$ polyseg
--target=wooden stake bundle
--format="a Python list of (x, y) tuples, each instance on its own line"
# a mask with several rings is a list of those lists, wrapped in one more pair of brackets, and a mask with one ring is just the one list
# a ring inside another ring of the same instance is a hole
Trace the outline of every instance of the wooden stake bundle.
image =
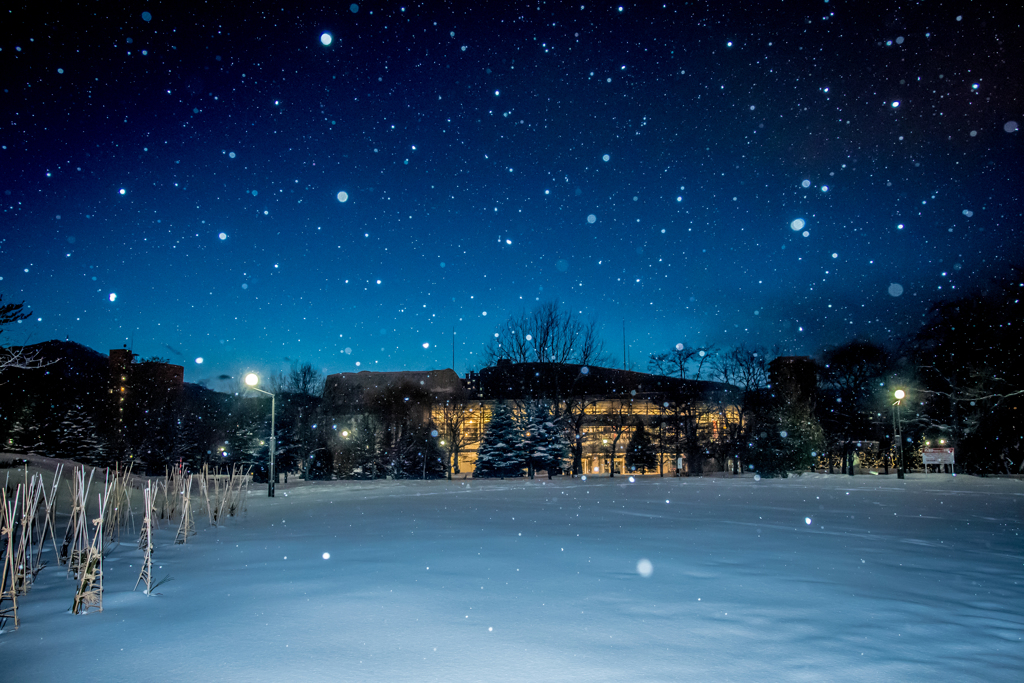
[(208, 464), (204, 464), (203, 470), (199, 480), (200, 493), (203, 497), (210, 525), (215, 526), (215, 521), (213, 509), (211, 505), (209, 493), (209, 480), (210, 482), (209, 468)]
[[(225, 511), (230, 516), (234, 516), (244, 502), (248, 487), (249, 471), (243, 470), (241, 466), (233, 466), (231, 472), (222, 492), (218, 492), (219, 502), (215, 519), (218, 523), (223, 519)], [(243, 486), (246, 493), (243, 495)]]
[(229, 504), (231, 496), (232, 484), (232, 479), (235, 469), (233, 465), (232, 471), (222, 491), (218, 481), (215, 493), (218, 500), (217, 510), (215, 516), (215, 522), (219, 525), (223, 519), (226, 508), (230, 512)]
[(152, 521), (152, 482), (147, 482), (146, 488), (143, 493), (145, 510), (139, 543), (139, 547), (144, 550), (144, 557), (141, 571), (133, 591), (137, 589), (140, 582), (145, 582), (145, 589), (144, 594), (150, 595), (152, 578), (151, 572), (152, 566), (152, 554), (153, 548), (151, 519)]
[(127, 469), (123, 470), (116, 466), (113, 474), (111, 498), (108, 511), (108, 517), (105, 524), (108, 534), (109, 541), (113, 543), (119, 541), (121, 529), (130, 527), (134, 532), (134, 519), (132, 513), (130, 499), (130, 479), (132, 464)]
[(35, 516), (42, 490), (42, 478), (37, 475), (28, 480), (26, 467), (26, 487), (21, 502), (20, 532), (16, 547), (15, 564), (16, 562), (15, 587), (19, 594), (23, 595), (28, 592), (31, 583), (38, 571), (32, 563), (32, 542)]
[(176, 512), (179, 501), (180, 494), (184, 493), (184, 470), (183, 465), (179, 464), (168, 470), (164, 471), (168, 473), (165, 479), (167, 485), (164, 490), (166, 500), (169, 495), (174, 495), (168, 500), (170, 507), (168, 514), (168, 519), (172, 519)]
[(60, 550), (55, 538), (55, 504), (62, 472), (63, 468), (63, 462), (57, 465), (49, 496), (47, 498), (45, 489), (43, 490), (44, 500), (44, 517), (40, 534), (39, 546), (35, 564), (41, 568), (41, 558), (47, 529), (49, 530), (51, 540), (58, 563), (60, 563)]
[(91, 542), (82, 554), (82, 560), (80, 564), (79, 583), (72, 607), (72, 614), (84, 614), (93, 608), (102, 611), (103, 578), (102, 563), (102, 550), (104, 517), (109, 500), (111, 487), (109, 483), (105, 487), (104, 493), (98, 496), (99, 517), (92, 520), (96, 528)]
[(247, 498), (249, 486), (251, 482), (251, 467), (247, 468), (243, 473), (241, 467), (239, 467), (240, 477), (238, 492), (239, 502), (242, 514), (247, 512)]
[(182, 515), (181, 522), (175, 540), (175, 544), (186, 544), (189, 536), (196, 534), (191, 508), (191, 500), (192, 474), (187, 477), (187, 488), (183, 490)]
[[(17, 499), (20, 489), (20, 484), (14, 501), (9, 503), (6, 496), (6, 487), (0, 490), (0, 542), (3, 546), (2, 567), (0, 567), (0, 629), (4, 626), (9, 619), (13, 619), (15, 630), (19, 626), (17, 597), (18, 593), (14, 585), (16, 567), (15, 563), (14, 522), (14, 514), (17, 507)], [(10, 605), (4, 605), (5, 600), (9, 601)]]
[(82, 552), (88, 544), (88, 535), (86, 527), (86, 502), (95, 470), (91, 470), (87, 484), (85, 478), (85, 470), (84, 466), (73, 472), (71, 487), (72, 507), (71, 514), (63, 543), (59, 555), (59, 561), (68, 564), (68, 575), (74, 574), (77, 579), (79, 560)]
[(170, 518), (167, 514), (168, 494), (168, 484), (166, 476), (164, 479), (158, 482), (158, 488), (157, 493), (158, 495), (162, 489), (163, 495), (163, 502), (160, 508), (159, 519)]

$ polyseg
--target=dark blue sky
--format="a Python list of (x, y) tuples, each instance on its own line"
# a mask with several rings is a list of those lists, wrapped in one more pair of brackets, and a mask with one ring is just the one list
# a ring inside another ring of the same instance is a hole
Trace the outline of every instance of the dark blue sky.
[(223, 389), (216, 376), (286, 368), (291, 361), (310, 361), (326, 372), (450, 367), (455, 328), (455, 370), (478, 368), (485, 341), (509, 314), (550, 300), (599, 319), (609, 350), (621, 359), (623, 320), (634, 366), (677, 343), (780, 344), (785, 352), (806, 353), (859, 335), (881, 342), (914, 329), (933, 300), (968, 290), (1021, 259), (1021, 30), (1008, 3), (884, 3), (848, 2), (596, 4), (580, 3), (283, 3), (186, 11), (171, 3), (24, 4), (4, 13), (0, 41), (0, 192), (0, 289), (6, 300), (26, 301), (37, 318), (12, 330), (8, 344), (68, 338), (103, 351), (129, 343), (144, 356), (161, 355), (185, 366), (187, 379)]

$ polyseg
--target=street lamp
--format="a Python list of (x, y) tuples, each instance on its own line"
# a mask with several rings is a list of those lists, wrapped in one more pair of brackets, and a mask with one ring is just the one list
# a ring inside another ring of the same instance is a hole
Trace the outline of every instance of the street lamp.
[(271, 396), (272, 403), (271, 420), (271, 432), (269, 452), (268, 485), (268, 497), (275, 497), (275, 491), (275, 402), (276, 398), (274, 394), (257, 388), (259, 377), (254, 373), (250, 373), (245, 376), (244, 381), (248, 387), (254, 390)]
[(902, 389), (897, 389), (894, 393), (895, 400), (893, 406), (894, 442), (896, 445), (898, 462), (897, 465), (897, 475), (899, 479), (905, 479), (905, 473), (902, 442), (901, 427), (900, 406), (902, 401), (906, 395)]

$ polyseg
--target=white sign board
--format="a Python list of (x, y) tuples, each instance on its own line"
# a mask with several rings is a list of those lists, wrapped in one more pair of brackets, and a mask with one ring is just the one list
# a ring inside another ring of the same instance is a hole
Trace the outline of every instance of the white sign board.
[(954, 448), (925, 448), (922, 453), (923, 465), (954, 465)]

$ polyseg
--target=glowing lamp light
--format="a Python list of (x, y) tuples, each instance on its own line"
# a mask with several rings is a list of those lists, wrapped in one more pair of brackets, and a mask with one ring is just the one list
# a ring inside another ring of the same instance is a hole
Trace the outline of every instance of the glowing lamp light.
[(904, 391), (900, 389), (895, 391), (894, 395), (897, 400), (901, 400), (906, 397), (904, 396), (906, 395)]
[(245, 376), (244, 380), (246, 384), (251, 387), (255, 387), (259, 381), (259, 377), (254, 373), (250, 373)]

